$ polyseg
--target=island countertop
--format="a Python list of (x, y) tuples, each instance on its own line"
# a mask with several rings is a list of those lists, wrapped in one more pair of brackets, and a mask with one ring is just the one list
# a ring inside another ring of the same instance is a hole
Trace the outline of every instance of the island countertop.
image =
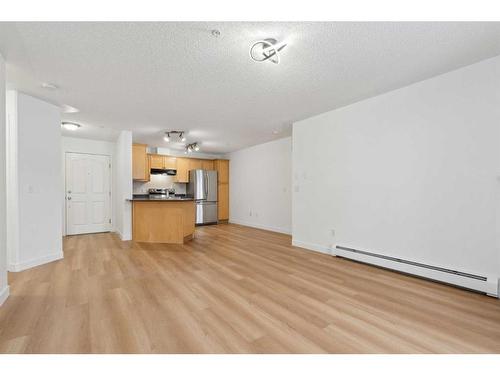
[(187, 201), (191, 201), (194, 199), (192, 198), (182, 197), (162, 198), (158, 198), (150, 197), (146, 195), (147, 196), (139, 197), (134, 197), (128, 200), (133, 202), (137, 201), (142, 202), (140, 201), (153, 202), (172, 202)]
[(192, 201), (193, 199), (192, 197), (180, 196), (175, 196), (166, 198), (156, 197), (148, 195), (135, 195), (130, 199), (127, 200), (132, 201), (154, 201), (165, 202), (186, 201)]

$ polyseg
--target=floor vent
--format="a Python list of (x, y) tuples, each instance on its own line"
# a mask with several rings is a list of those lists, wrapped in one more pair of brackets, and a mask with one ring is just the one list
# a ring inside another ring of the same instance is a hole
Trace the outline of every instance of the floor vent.
[(422, 263), (384, 255), (343, 246), (335, 246), (335, 255), (396, 270), (403, 272), (417, 275), (423, 277), (432, 279), (485, 293), (491, 296), (498, 297), (498, 276), (480, 275)]

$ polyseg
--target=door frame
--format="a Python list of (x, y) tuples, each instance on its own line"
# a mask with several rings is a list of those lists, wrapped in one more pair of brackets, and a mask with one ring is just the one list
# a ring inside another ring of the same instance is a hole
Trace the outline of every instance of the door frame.
[(80, 152), (72, 151), (64, 151), (63, 154), (63, 209), (64, 221), (63, 236), (68, 236), (67, 231), (68, 224), (67, 222), (68, 218), (67, 211), (67, 201), (66, 197), (67, 189), (66, 183), (67, 183), (66, 175), (67, 167), (66, 162), (66, 158), (67, 154), (93, 155), (96, 156), (105, 156), (109, 158), (109, 162), (110, 166), (109, 171), (110, 171), (109, 178), (110, 196), (109, 194), (110, 204), (110, 211), (111, 225), (110, 232), (114, 231), (115, 216), (114, 213), (113, 188), (114, 190), (113, 181), (113, 155), (101, 153)]

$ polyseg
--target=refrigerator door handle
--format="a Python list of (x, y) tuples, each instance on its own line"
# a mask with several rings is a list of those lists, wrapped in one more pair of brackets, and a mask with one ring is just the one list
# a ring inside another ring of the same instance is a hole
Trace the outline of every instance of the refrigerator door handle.
[(205, 199), (208, 199), (208, 174), (205, 170), (204, 173), (204, 178), (205, 182), (204, 186), (205, 190)]

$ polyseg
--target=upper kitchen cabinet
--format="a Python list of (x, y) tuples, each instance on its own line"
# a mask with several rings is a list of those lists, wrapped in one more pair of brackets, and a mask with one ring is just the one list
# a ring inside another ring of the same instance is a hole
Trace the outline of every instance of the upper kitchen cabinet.
[(214, 170), (214, 162), (213, 160), (203, 159), (201, 161), (201, 169), (208, 170)]
[(198, 169), (210, 170), (214, 170), (214, 161), (212, 160), (191, 158), (177, 158), (176, 163), (177, 175), (176, 182), (183, 183), (189, 183), (189, 170)]
[(229, 160), (218, 159), (213, 161), (215, 170), (217, 170), (218, 174), (218, 183), (229, 183)]
[(175, 157), (168, 156), (164, 156), (164, 169), (177, 169), (177, 158)]
[(143, 144), (133, 144), (132, 149), (132, 169), (133, 179), (143, 181), (149, 181), (149, 165), (147, 151), (147, 145)]
[(177, 159), (178, 158), (169, 156), (157, 154), (149, 154), (150, 166), (151, 169), (176, 169), (177, 167)]
[(149, 155), (150, 167), (152, 169), (165, 169), (164, 166), (164, 156), (162, 155), (155, 154), (151, 154)]
[(177, 166), (176, 182), (183, 183), (188, 183), (189, 181), (189, 175), (190, 159), (186, 158), (177, 158), (176, 162)]
[(202, 161), (199, 159), (190, 158), (189, 161), (189, 170), (200, 169), (202, 169)]

